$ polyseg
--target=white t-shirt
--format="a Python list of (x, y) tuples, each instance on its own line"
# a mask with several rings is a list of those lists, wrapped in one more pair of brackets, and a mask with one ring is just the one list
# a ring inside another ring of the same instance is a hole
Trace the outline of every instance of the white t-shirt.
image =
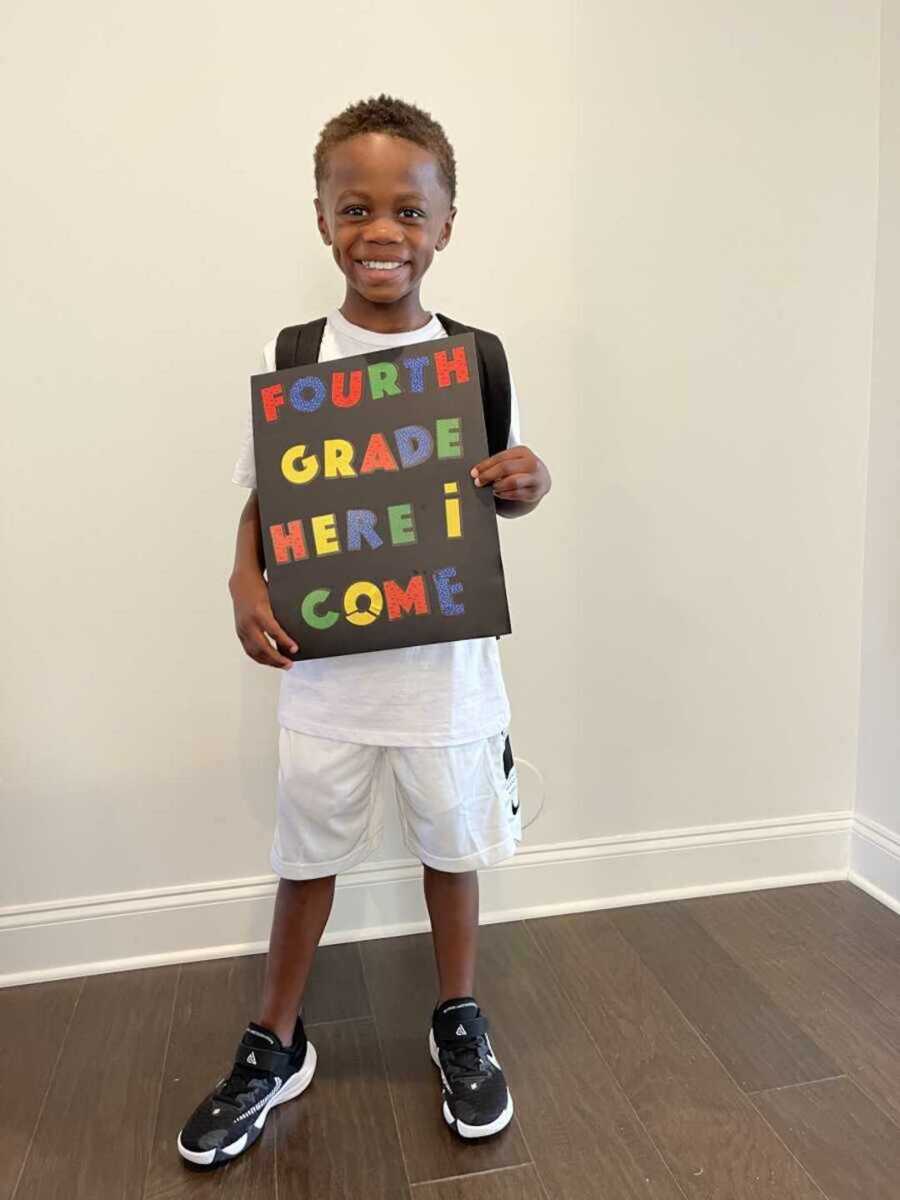
[[(510, 714), (496, 637), (378, 651), (298, 662), (283, 671), (277, 719), (282, 726), (312, 735), (365, 744), (393, 746), (439, 746), (459, 744), (492, 736), (507, 727)], [(352, 324), (337, 309), (328, 316), (321, 343), (319, 362), (390, 347), (446, 337), (446, 332), (436, 316), (419, 330), (389, 334), (377, 333)], [(248, 406), (242, 444), (233, 475), (233, 482), (252, 489), (256, 484), (251, 415)], [(513, 381), (509, 446), (519, 445), (519, 419), (517, 399)], [(275, 338), (264, 347), (264, 371), (275, 370)]]

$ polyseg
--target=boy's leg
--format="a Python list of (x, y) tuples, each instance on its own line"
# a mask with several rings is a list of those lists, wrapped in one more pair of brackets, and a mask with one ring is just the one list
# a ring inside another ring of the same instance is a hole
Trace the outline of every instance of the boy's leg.
[(506, 731), (478, 742), (444, 747), (395, 748), (387, 751), (397, 784), (401, 825), (408, 850), (423, 862), (425, 895), (430, 917), (439, 982), (439, 998), (432, 1013), (428, 1037), (428, 1053), (441, 1073), (442, 1118), (463, 1138), (476, 1139), (499, 1133), (513, 1118), (513, 1101), (489, 1037), (489, 1021), (474, 995), (479, 915), (479, 868), (501, 862), (513, 854), (521, 833), (514, 764)]
[(381, 752), (378, 747), (320, 738), (281, 727), (279, 733), (279, 766), (276, 821), (271, 858), (272, 868), (279, 877), (260, 1014), (257, 1022), (290, 1043), (316, 949), (331, 912), (337, 875), (369, 855), (381, 834), (381, 800), (374, 788)]
[(335, 875), (305, 880), (280, 879), (278, 887), (267, 960), (261, 1010), (258, 1023), (275, 1032), (285, 1046), (291, 1044), (296, 1020), (317, 946), (329, 917), (334, 895)]
[(440, 991), (438, 1004), (452, 998), (473, 994), (476, 959), (479, 911), (479, 888), (477, 871), (457, 872), (444, 872), (423, 864), (425, 897), (429, 912)]

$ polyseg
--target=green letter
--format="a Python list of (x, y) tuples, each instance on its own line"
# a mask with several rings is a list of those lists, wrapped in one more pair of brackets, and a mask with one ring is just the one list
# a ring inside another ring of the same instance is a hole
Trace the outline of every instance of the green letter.
[(437, 458), (442, 459), (462, 456), (460, 417), (437, 419), (435, 423), (436, 434)]
[(411, 503), (388, 506), (387, 511), (388, 521), (393, 545), (415, 543), (417, 539)]
[(337, 611), (332, 610), (320, 615), (314, 611), (318, 605), (325, 603), (331, 592), (327, 589), (317, 589), (307, 594), (301, 605), (301, 615), (308, 625), (313, 628), (322, 630), (330, 628), (338, 619), (339, 615)]
[(393, 395), (400, 394), (401, 390), (397, 385), (398, 371), (396, 365), (390, 362), (369, 364), (368, 371), (372, 398), (377, 400), (386, 394)]

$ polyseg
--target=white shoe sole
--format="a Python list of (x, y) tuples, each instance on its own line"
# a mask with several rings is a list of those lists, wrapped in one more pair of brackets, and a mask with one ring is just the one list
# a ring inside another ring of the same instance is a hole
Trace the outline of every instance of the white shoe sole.
[(274, 1092), (248, 1131), (231, 1143), (205, 1151), (195, 1151), (187, 1149), (183, 1146), (179, 1132), (177, 1143), (179, 1153), (185, 1160), (197, 1165), (209, 1166), (233, 1159), (255, 1142), (262, 1132), (268, 1113), (273, 1108), (294, 1098), (303, 1092), (312, 1080), (317, 1064), (317, 1057), (313, 1044), (307, 1041), (307, 1051), (302, 1067), (283, 1084), (281, 1088)]
[[(468, 1139), (475, 1139), (489, 1136), (500, 1131), (508, 1125), (512, 1118), (514, 1110), (511, 1094), (507, 1088), (507, 1103), (502, 1113), (492, 1122), (480, 1125), (469, 1125), (455, 1118), (450, 1110), (446, 1098), (443, 1103), (443, 1115), (446, 1123), (462, 1137)], [(429, 1030), (428, 1044), (430, 1057), (444, 1079), (443, 1071), (440, 1064), (436, 1043), (434, 1039), (433, 1030)]]

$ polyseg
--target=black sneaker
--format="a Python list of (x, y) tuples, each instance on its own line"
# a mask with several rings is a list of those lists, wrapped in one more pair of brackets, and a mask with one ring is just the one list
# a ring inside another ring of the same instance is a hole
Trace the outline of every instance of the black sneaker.
[(488, 1022), (471, 996), (449, 999), (434, 1010), (429, 1038), (429, 1052), (442, 1077), (444, 1119), (461, 1137), (469, 1139), (484, 1137), (497, 1133), (508, 1125), (513, 1115), (513, 1103), (501, 1067), (494, 1054), (488, 1035)]
[(286, 1048), (273, 1032), (253, 1022), (249, 1024), (238, 1046), (232, 1070), (199, 1105), (179, 1134), (177, 1144), (180, 1155), (190, 1163), (210, 1167), (230, 1161), (251, 1146), (261, 1134), (270, 1108), (298, 1096), (310, 1083), (316, 1067), (316, 1055), (313, 1045), (307, 1041), (300, 1016), (297, 1017), (292, 1046)]

